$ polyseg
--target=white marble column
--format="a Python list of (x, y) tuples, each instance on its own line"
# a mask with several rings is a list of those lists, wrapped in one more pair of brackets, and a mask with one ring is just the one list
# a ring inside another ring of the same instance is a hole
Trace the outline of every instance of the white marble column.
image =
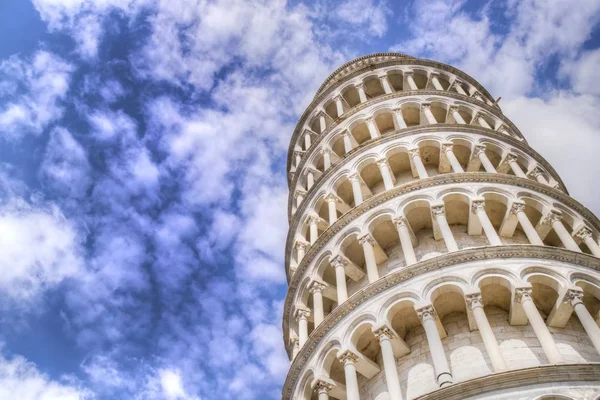
[(461, 85), (462, 82), (460, 80), (456, 79), (455, 79), (452, 84), (451, 87), (455, 89), (458, 93), (463, 95), (468, 96), (466, 92), (464, 90)]
[(393, 110), (397, 129), (402, 129), (407, 128), (407, 125), (405, 121), (403, 115), (402, 110), (401, 108), (397, 108)]
[(359, 389), (357, 377), (356, 366), (355, 364), (358, 362), (358, 356), (352, 352), (348, 350), (346, 350), (338, 357), (340, 361), (344, 366), (345, 379), (347, 400), (360, 400), (359, 393)]
[(323, 322), (324, 316), (323, 296), (323, 292), (325, 289), (325, 285), (320, 282), (312, 281), (309, 287), (309, 290), (313, 297), (314, 317), (314, 324), (315, 328)]
[(551, 364), (560, 363), (562, 358), (552, 336), (538, 310), (535, 305), (531, 296), (532, 292), (532, 288), (517, 288), (515, 291), (515, 299), (521, 304), (528, 319), (543, 349), (546, 356)]
[(347, 130), (343, 133), (344, 148), (345, 154), (346, 154), (352, 151), (353, 147), (352, 137), (351, 133)]
[(474, 119), (478, 122), (480, 126), (488, 129), (492, 129), (491, 126), (490, 126), (482, 115), (482, 114), (478, 112), (475, 116)]
[(327, 129), (326, 122), (326, 115), (324, 111), (321, 111), (319, 114), (319, 121), (320, 133), (322, 133)]
[(519, 202), (513, 202), (510, 211), (513, 214), (515, 214), (520, 224), (530, 243), (530, 244), (542, 246), (544, 245), (539, 235), (527, 216), (525, 212), (525, 203)]
[(305, 132), (304, 136), (304, 140), (305, 150), (308, 150), (311, 146), (311, 137), (310, 133), (306, 132)]
[(327, 171), (331, 166), (331, 150), (324, 148), (322, 151), (323, 156), (324, 170), (325, 171)]
[(558, 236), (562, 243), (567, 249), (578, 252), (581, 252), (581, 250), (562, 223), (562, 213), (558, 210), (551, 210), (545, 217), (543, 223), (550, 224)]
[(512, 154), (508, 154), (506, 160), (508, 163), (515, 176), (523, 178), (526, 178), (526, 173), (522, 170), (517, 161), (517, 156)]
[(460, 173), (465, 172), (455, 155), (453, 151), (453, 144), (451, 143), (443, 143), (441, 147), (442, 147), (442, 150), (446, 155), (451, 165), (452, 169), (454, 173)]
[(595, 348), (598, 354), (600, 354), (600, 329), (596, 323), (596, 322), (587, 309), (583, 302), (583, 298), (584, 294), (582, 289), (579, 288), (575, 289), (569, 289), (566, 294), (565, 299), (570, 304), (577, 315), (583, 327)]
[(346, 276), (345, 269), (347, 263), (341, 256), (337, 256), (331, 260), (331, 264), (335, 269), (336, 280), (337, 292), (337, 299), (338, 305), (340, 305), (347, 300), (348, 296), (346, 280)]
[(458, 106), (451, 106), (450, 105), (449, 110), (457, 124), (466, 124), (466, 122), (461, 115), (460, 115)]
[(433, 85), (436, 90), (444, 90), (438, 78), (439, 77), (439, 73), (435, 72), (431, 72), (429, 76), (430, 76), (430, 79)]
[(333, 98), (335, 102), (336, 106), (336, 109), (338, 118), (339, 118), (344, 114), (343, 105), (342, 99), (340, 95), (338, 95)]
[(474, 151), (475, 151), (475, 155), (478, 156), (486, 172), (491, 173), (495, 173), (497, 172), (495, 168), (487, 156), (485, 152), (485, 146), (481, 145), (476, 145)]
[(306, 250), (309, 244), (305, 242), (301, 241), (297, 241), (296, 244), (297, 256), (298, 264), (300, 264), (306, 253)]
[(575, 234), (575, 236), (582, 240), (590, 250), (595, 257), (600, 257), (600, 247), (593, 237), (591, 229), (583, 225)]
[(436, 124), (438, 123), (433, 114), (431, 110), (431, 104), (429, 103), (423, 103), (422, 105), (421, 103), (421, 108), (429, 124)]
[(398, 232), (401, 245), (405, 260), (407, 265), (413, 264), (417, 262), (412, 242), (407, 219), (403, 216), (399, 216), (393, 220)]
[(376, 139), (380, 137), (381, 135), (374, 120), (374, 118), (370, 117), (365, 119), (365, 122), (369, 131), (369, 132), (371, 139)]
[(402, 400), (402, 396), (398, 374), (391, 340), (395, 337), (394, 333), (387, 327), (382, 327), (374, 331), (375, 336), (379, 339), (384, 367), (384, 372), (386, 380), (386, 384), (390, 400)]
[(446, 246), (449, 253), (450, 252), (458, 251), (458, 247), (452, 232), (445, 216), (445, 212), (444, 205), (437, 205), (431, 207), (432, 213), (439, 227)]
[(546, 185), (550, 184), (548, 182), (543, 175), (543, 170), (539, 167), (537, 166), (533, 168), (533, 170), (528, 174), (531, 176), (535, 179), (540, 183)]
[(306, 177), (307, 186), (307, 190), (309, 190), (313, 187), (314, 183), (314, 175), (313, 171), (309, 170), (307, 170)]
[(310, 310), (298, 309), (296, 312), (296, 318), (298, 322), (299, 338), (299, 346), (301, 349), (306, 342), (308, 338), (308, 319), (310, 315)]
[(390, 94), (394, 92), (389, 82), (388, 77), (387, 75), (380, 75), (379, 78), (380, 82), (385, 93), (386, 94)]
[(310, 237), (309, 241), (312, 246), (316, 241), (318, 237), (318, 225), (320, 218), (315, 216), (311, 216), (308, 220), (309, 224), (309, 229)]
[(358, 91), (360, 103), (364, 103), (367, 101), (367, 97), (364, 88), (364, 84), (362, 83), (360, 83), (356, 85), (357, 92)]
[(329, 400), (329, 393), (333, 387), (332, 383), (321, 380), (319, 380), (314, 383), (312, 387), (315, 392), (316, 392), (318, 397), (317, 396), (318, 400)]
[(503, 371), (507, 369), (505, 361), (501, 353), (500, 348), (495, 337), (488, 320), (483, 307), (481, 293), (470, 293), (465, 296), (466, 303), (471, 309), (485, 347), (495, 372)]
[(302, 159), (302, 157), (304, 153), (301, 151), (294, 151), (295, 159), (295, 165), (297, 168), (300, 164)]
[(306, 195), (306, 192), (301, 190), (297, 190), (295, 193), (296, 203), (296, 207), (300, 207), (301, 204)]
[(327, 202), (328, 206), (329, 222), (330, 226), (334, 224), (337, 220), (337, 209), (336, 205), (337, 201), (337, 197), (333, 194), (329, 194), (325, 196), (324, 200)]
[(298, 337), (294, 337), (290, 339), (292, 350), (292, 361), (295, 359), (298, 353), (299, 349), (299, 341)]
[(420, 152), (419, 148), (408, 149), (409, 155), (412, 159), (416, 169), (419, 178), (422, 179), (428, 178), (428, 175), (420, 156)]
[(410, 90), (418, 90), (418, 88), (414, 80), (413, 73), (412, 71), (407, 71), (403, 73), (406, 78), (409, 89)]
[(351, 183), (352, 187), (355, 206), (359, 205), (363, 202), (361, 186), (360, 180), (360, 176), (356, 173), (350, 175), (349, 179)]
[(424, 328), (426, 335), (428, 344), (432, 358), (437, 382), (440, 387), (444, 387), (453, 383), (452, 377), (438, 329), (437, 328), (435, 311), (432, 305), (429, 305), (415, 310)]
[(378, 166), (383, 180), (384, 186), (386, 190), (390, 190), (394, 187), (394, 183), (392, 177), (391, 171), (387, 159), (383, 158), (379, 160), (378, 159), (377, 164)]
[(363, 248), (366, 270), (369, 283), (373, 283), (379, 279), (379, 275), (374, 251), (373, 246), (375, 244), (375, 240), (368, 234), (363, 236), (358, 239)]
[(490, 245), (502, 245), (502, 243), (499, 236), (488, 217), (485, 208), (485, 200), (472, 200), (472, 213), (476, 214), (482, 226)]

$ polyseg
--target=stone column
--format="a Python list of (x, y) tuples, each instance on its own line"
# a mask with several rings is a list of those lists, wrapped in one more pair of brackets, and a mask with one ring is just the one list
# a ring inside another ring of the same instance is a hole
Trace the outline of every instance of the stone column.
[(322, 110), (319, 115), (319, 119), (320, 133), (322, 133), (327, 129), (326, 122), (326, 116), (324, 112)]
[(566, 294), (565, 299), (573, 308), (596, 350), (600, 355), (600, 329), (596, 323), (596, 322), (587, 309), (583, 302), (583, 291), (580, 287), (576, 289), (569, 289)]
[(466, 124), (466, 122), (460, 114), (458, 110), (458, 106), (451, 106), (450, 105), (449, 110), (457, 124)]
[(324, 166), (324, 171), (327, 171), (331, 166), (331, 150), (325, 148), (322, 150)]
[(299, 334), (299, 346), (301, 349), (306, 342), (308, 338), (308, 319), (310, 315), (310, 310), (298, 309), (296, 312), (296, 317), (298, 322)]
[(591, 229), (583, 225), (575, 234), (575, 236), (582, 240), (590, 250), (595, 257), (600, 257), (600, 247), (596, 241), (593, 238)]
[(397, 108), (393, 110), (397, 127), (398, 129), (402, 129), (407, 128), (407, 125), (404, 119), (401, 108)]
[(359, 175), (357, 173), (353, 173), (355, 174), (350, 175), (349, 180), (351, 181), (353, 192), (354, 201), (356, 206), (360, 205), (363, 201), (362, 194), (360, 179)]
[(516, 288), (515, 293), (517, 302), (521, 303), (525, 313), (543, 349), (546, 356), (551, 364), (560, 363), (562, 358), (552, 336), (549, 331), (534, 303), (531, 296), (532, 290), (531, 288)]
[(413, 264), (417, 262), (412, 242), (407, 220), (403, 215), (393, 220), (398, 232), (403, 253), (407, 265)]
[(334, 100), (336, 104), (336, 109), (338, 117), (339, 119), (344, 113), (342, 100), (340, 95), (338, 95), (334, 97)]
[(345, 267), (347, 263), (342, 257), (337, 256), (331, 260), (331, 264), (334, 266), (335, 270), (337, 291), (337, 297), (338, 305), (340, 305), (347, 300), (348, 296), (347, 290), (346, 279)]
[(357, 92), (358, 90), (359, 98), (360, 102), (363, 103), (367, 101), (366, 93), (365, 92), (363, 83), (360, 83), (356, 85)]
[(306, 194), (306, 192), (301, 190), (297, 190), (295, 193), (296, 203), (296, 207), (300, 207), (301, 204)]
[(433, 114), (431, 110), (431, 104), (429, 103), (422, 103), (421, 106), (423, 112), (429, 124), (436, 124), (438, 123)]
[(452, 84), (451, 87), (453, 88), (460, 94), (467, 96), (467, 94), (464, 90), (461, 85), (462, 82), (460, 80), (456, 79), (455, 79)]
[(305, 150), (308, 150), (311, 146), (311, 136), (309, 132), (305, 132), (304, 137)]
[(543, 223), (549, 223), (552, 227), (560, 239), (562, 243), (567, 249), (578, 252), (581, 252), (581, 250), (562, 223), (562, 213), (558, 210), (551, 210), (546, 216)]
[(439, 386), (442, 387), (452, 384), (452, 376), (447, 361), (445, 353), (436, 322), (436, 315), (432, 305), (428, 305), (418, 309), (416, 311), (425, 331), (429, 347), (433, 362), (436, 375), (436, 380)]
[(492, 129), (491, 127), (483, 117), (481, 113), (478, 112), (474, 118), (475, 119), (477, 120), (480, 125), (481, 126), (488, 129)]
[(295, 162), (297, 168), (300, 164), (302, 159), (303, 152), (299, 151), (295, 151), (294, 153), (295, 157)]
[(333, 388), (333, 384), (330, 384), (332, 383), (321, 380), (317, 380), (313, 385), (313, 390), (317, 392), (318, 398), (318, 400), (329, 400), (329, 393), (332, 388)]
[(489, 159), (485, 153), (485, 146), (481, 145), (477, 145), (476, 147), (475, 145), (475, 155), (478, 156), (486, 172), (490, 173), (494, 173), (498, 172), (496, 170)]
[(388, 163), (387, 159), (383, 158), (379, 160), (378, 159), (377, 164), (378, 166), (383, 180), (384, 186), (386, 190), (391, 190), (394, 186), (394, 182), (393, 182), (389, 164)]
[(428, 178), (428, 175), (420, 156), (420, 152), (419, 148), (408, 149), (409, 155), (412, 159), (418, 174), (419, 179), (423, 179)]
[(307, 190), (309, 190), (313, 187), (314, 183), (314, 173), (310, 170), (308, 170), (306, 176), (307, 186)]
[(466, 294), (465, 299), (468, 306), (472, 311), (476, 323), (493, 367), (495, 372), (507, 370), (507, 367), (494, 334), (488, 320), (483, 307), (481, 293)]
[(346, 349), (339, 357), (340, 362), (344, 365), (345, 380), (346, 386), (346, 390), (347, 400), (360, 400), (359, 393), (359, 389), (355, 365), (358, 361), (358, 356), (352, 352)]
[(399, 379), (391, 340), (395, 336), (390, 329), (386, 327), (383, 327), (376, 330), (374, 333), (379, 340), (381, 349), (387, 388), (390, 400), (402, 400), (402, 396), (401, 392)]
[(383, 76), (379, 76), (379, 79), (383, 89), (384, 89), (385, 94), (390, 94), (394, 92), (389, 82), (388, 77), (387, 75), (381, 75)]
[(332, 194), (329, 194), (325, 196), (325, 201), (326, 201), (328, 205), (329, 221), (330, 226), (334, 224), (337, 220), (337, 210), (336, 206), (337, 200), (336, 196)]
[(550, 184), (548, 182), (543, 175), (543, 170), (539, 167), (537, 166), (533, 168), (533, 170), (528, 174), (530, 175), (540, 183), (546, 185)]
[(294, 337), (289, 340), (291, 340), (292, 352), (292, 361), (295, 359), (298, 353), (299, 349), (299, 339), (296, 337)]
[(451, 143), (443, 143), (441, 147), (442, 147), (442, 151), (445, 152), (446, 155), (451, 165), (452, 169), (454, 173), (460, 173), (464, 172), (464, 170), (460, 164), (453, 151), (453, 144)]
[(439, 73), (435, 72), (431, 72), (430, 75), (430, 79), (433, 85), (436, 90), (444, 90), (438, 78), (439, 77)]
[(431, 207), (432, 213), (439, 227), (446, 246), (448, 251), (451, 252), (458, 251), (458, 247), (454, 238), (452, 232), (446, 219), (445, 214), (444, 205), (437, 205)]
[(485, 208), (485, 200), (472, 200), (472, 212), (477, 215), (485, 233), (488, 240), (491, 245), (502, 245), (502, 243), (499, 236), (488, 217)]
[(312, 245), (315, 243), (318, 237), (318, 223), (320, 219), (320, 218), (315, 216), (311, 216), (308, 220), (309, 223), (310, 243)]
[(343, 133), (344, 149), (344, 150), (346, 154), (352, 151), (353, 147), (352, 138), (351, 133), (347, 130)]
[(308, 243), (300, 241), (298, 241), (297, 243), (296, 241), (297, 256), (298, 264), (301, 262), (304, 257), (306, 252), (306, 248), (308, 247)]
[(359, 243), (362, 245), (364, 254), (367, 273), (369, 283), (373, 283), (379, 279), (379, 275), (374, 251), (373, 246), (375, 242), (373, 238), (368, 234), (359, 238)]
[(418, 90), (418, 88), (414, 80), (413, 73), (412, 71), (408, 71), (404, 72), (404, 76), (405, 76), (410, 90)]
[(370, 135), (371, 139), (376, 139), (380, 137), (381, 135), (377, 127), (373, 118), (371, 117), (365, 119), (365, 122), (368, 128)]
[(323, 292), (325, 289), (325, 285), (317, 281), (313, 281), (309, 286), (309, 290), (313, 297), (314, 315), (314, 322), (315, 328), (323, 322), (324, 316), (323, 296)]
[(526, 178), (526, 175), (517, 162), (517, 156), (512, 154), (508, 154), (510, 155), (507, 155), (507, 161), (513, 172), (517, 177)]
[(539, 235), (534, 227), (531, 223), (525, 212), (525, 203), (517, 202), (513, 202), (510, 211), (511, 213), (516, 215), (519, 222), (530, 243), (530, 244), (542, 246), (544, 245)]
[(471, 97), (472, 97), (480, 101), (484, 101), (484, 99), (480, 92), (476, 90), (475, 89), (471, 95)]

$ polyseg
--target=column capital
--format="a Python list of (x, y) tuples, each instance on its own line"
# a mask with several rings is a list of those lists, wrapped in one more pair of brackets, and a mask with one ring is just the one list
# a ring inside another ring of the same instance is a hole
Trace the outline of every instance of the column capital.
[(419, 318), (423, 323), (425, 321), (424, 320), (428, 318), (435, 319), (437, 318), (437, 315), (433, 305), (430, 304), (417, 309), (415, 309)]
[(532, 288), (528, 287), (522, 287), (520, 288), (516, 288), (515, 291), (515, 298), (518, 303), (523, 303), (523, 302), (528, 300), (532, 300)]
[(497, 130), (500, 132), (505, 134), (509, 134), (507, 126), (504, 124), (503, 124), (499, 126)]
[(471, 95), (471, 97), (473, 97), (477, 99), (482, 99), (483, 97), (481, 93), (477, 90), (475, 90)]
[(543, 174), (543, 171), (540, 166), (536, 165), (528, 174), (530, 176), (534, 178), (536, 178), (540, 175)]
[(308, 287), (311, 294), (313, 294), (316, 292), (322, 293), (325, 290), (326, 286), (324, 283), (314, 280), (309, 284), (309, 286)]
[(303, 190), (296, 190), (294, 194), (294, 198), (303, 197), (305, 197), (307, 192)]
[(415, 148), (408, 149), (408, 152), (411, 157), (414, 157), (419, 156), (420, 158), (420, 148), (417, 147)]
[(431, 103), (421, 103), (421, 108), (423, 111), (430, 110), (431, 106)]
[(388, 161), (386, 157), (379, 159), (376, 161), (379, 167), (389, 167)]
[(518, 160), (518, 156), (517, 155), (513, 153), (510, 153), (506, 155), (505, 161), (508, 163), (516, 162)]
[(526, 204), (524, 202), (520, 202), (514, 201), (516, 202), (513, 202), (510, 209), (510, 213), (515, 215), (521, 212), (524, 212)]
[(385, 73), (378, 75), (378, 78), (381, 80), (386, 80), (388, 79), (388, 75)]
[(440, 204), (438, 205), (432, 205), (431, 207), (431, 211), (434, 216), (434, 217), (445, 216), (445, 206), (444, 204)]
[(411, 70), (406, 70), (408, 71), (404, 71), (403, 75), (407, 77), (410, 76), (414, 76), (414, 72)]
[(583, 302), (583, 298), (584, 294), (583, 289), (582, 289), (578, 287), (574, 287), (567, 290), (564, 297), (564, 302), (569, 304), (573, 307), (577, 304)]
[(296, 336), (291, 336), (289, 340), (291, 346), (294, 347), (298, 345), (299, 343), (299, 338)]
[(573, 235), (574, 236), (582, 240), (584, 240), (589, 237), (592, 237), (592, 230), (588, 227), (584, 225), (578, 229)]
[(319, 223), (321, 218), (317, 216), (309, 216), (307, 220), (308, 220), (309, 224), (317, 224)]
[(315, 379), (312, 384), (311, 387), (312, 385), (313, 390), (317, 391), (318, 396), (319, 395), (326, 394), (330, 393), (328, 392), (333, 389), (334, 385), (333, 383), (322, 379)]
[(433, 71), (432, 71), (428, 73), (429, 77), (429, 78), (438, 77), (440, 76), (439, 72)]
[(290, 180), (293, 180), (295, 175), (296, 170), (295, 172), (295, 170), (292, 170), (289, 172)]
[(376, 243), (374, 238), (369, 234), (366, 234), (361, 237), (358, 238), (359, 244), (364, 245), (362, 244), (369, 243), (372, 245), (373, 245)]
[(371, 116), (367, 117), (364, 120), (367, 125), (372, 123), (373, 121), (373, 117)]
[[(308, 135), (317, 135), (316, 132), (315, 132), (310, 129), (306, 128), (303, 130), (303, 134)], [(320, 110), (316, 115), (318, 117), (321, 112)]]
[(542, 224), (547, 224), (551, 225), (556, 222), (562, 220), (562, 212), (558, 210), (554, 209), (551, 209), (543, 218)]
[(332, 152), (332, 150), (328, 148), (324, 147), (320, 150), (321, 154), (325, 155), (327, 154), (331, 154)]
[(348, 264), (347, 260), (342, 257), (343, 256), (338, 255), (336, 256), (330, 260), (330, 264), (336, 268), (340, 267), (345, 268)]
[(345, 129), (342, 134), (345, 138), (346, 137), (352, 138), (352, 136), (351, 132), (347, 129)]
[(294, 314), (296, 318), (298, 321), (303, 319), (306, 320), (310, 317), (310, 310), (306, 309), (297, 309)]
[(476, 156), (479, 156), (481, 153), (485, 153), (486, 147), (485, 145), (476, 145), (474, 148), (474, 152)]
[(338, 359), (341, 363), (346, 364), (351, 363), (349, 364), (354, 364), (359, 361), (359, 356), (350, 350), (345, 350), (345, 351), (341, 353), (338, 357)]
[(309, 245), (307, 242), (301, 241), (297, 241), (295, 244), (296, 249), (299, 250), (306, 250)]
[(475, 199), (477, 200), (472, 200), (471, 205), (472, 212), (475, 214), (480, 211), (484, 211), (485, 213), (485, 200), (483, 199)]
[(459, 106), (457, 105), (451, 105), (448, 107), (448, 111), (451, 113), (458, 112), (459, 110)]
[(402, 215), (395, 218), (391, 221), (397, 226), (395, 227), (408, 227), (409, 224), (408, 221), (405, 216)]
[(337, 101), (341, 101), (341, 95), (339, 94), (337, 94), (333, 96), (332, 99), (337, 102)]
[(453, 143), (451, 142), (442, 142), (441, 145), (441, 149), (443, 152), (452, 151), (453, 149)]
[(305, 153), (304, 151), (296, 150), (294, 152), (294, 156), (298, 156), (302, 157)]
[(356, 89), (363, 89), (364, 91), (364, 86), (365, 86), (363, 82), (360, 82), (354, 85)]
[(400, 107), (396, 107), (398, 108), (394, 108), (392, 111), (397, 114), (402, 115), (402, 108)]
[(461, 81), (463, 80), (461, 80), (457, 78), (456, 80), (455, 78), (451, 85), (451, 87), (460, 86), (461, 86), (463, 82)]
[(472, 309), (474, 309), (478, 307), (482, 307), (483, 309), (482, 297), (481, 292), (474, 292), (465, 295), (465, 300), (468, 306)]
[(386, 339), (390, 340), (395, 338), (396, 336), (393, 331), (389, 327), (384, 325), (373, 330), (373, 334), (381, 341), (385, 339)]
[(354, 173), (350, 175), (349, 176), (348, 178), (353, 184), (356, 180), (356, 182), (360, 182), (360, 175), (358, 173)]
[(328, 203), (334, 202), (334, 203), (338, 201), (338, 199), (335, 194), (329, 193), (324, 198), (324, 200)]

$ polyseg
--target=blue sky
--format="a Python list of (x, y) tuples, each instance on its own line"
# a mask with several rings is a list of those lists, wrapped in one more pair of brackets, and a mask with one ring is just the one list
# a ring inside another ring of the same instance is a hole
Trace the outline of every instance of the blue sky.
[(596, 213), (600, 212), (599, 162), (600, 146), (600, 4), (597, 0), (409, 1), (344, 0), (335, 2), (200, 0), (3, 0), (0, 4), (0, 352), (0, 398), (43, 399), (277, 399), (289, 364), (282, 345), (281, 316), (286, 287), (283, 260), (286, 220), (285, 151), (296, 120), (326, 76), (345, 61), (363, 54), (391, 50), (451, 63), (477, 78), (495, 97), (502, 96), (501, 107), (561, 175), (573, 196)]

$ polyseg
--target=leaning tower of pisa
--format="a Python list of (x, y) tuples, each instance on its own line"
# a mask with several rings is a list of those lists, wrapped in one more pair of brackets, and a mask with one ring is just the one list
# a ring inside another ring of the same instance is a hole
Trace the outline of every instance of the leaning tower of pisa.
[(283, 316), (284, 341), (291, 363), (282, 398), (298, 400), (503, 399), (597, 399), (600, 394), (600, 248), (598, 244), (600, 221), (572, 197), (551, 165), (532, 148), (515, 125), (503, 113), (493, 97), (474, 79), (449, 65), (396, 53), (383, 53), (360, 57), (340, 67), (323, 83), (297, 125), (291, 140), (287, 165), (289, 188), (289, 232), (286, 245), (286, 270), (289, 286)]

